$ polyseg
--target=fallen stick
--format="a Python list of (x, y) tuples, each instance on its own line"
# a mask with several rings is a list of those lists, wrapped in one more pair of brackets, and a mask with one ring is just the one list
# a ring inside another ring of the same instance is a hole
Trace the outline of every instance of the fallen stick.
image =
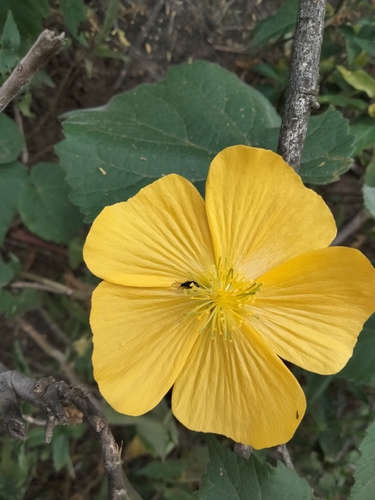
[(0, 114), (8, 104), (18, 93), (23, 87), (31, 81), (33, 77), (41, 68), (57, 51), (64, 43), (65, 33), (55, 36), (54, 32), (49, 30), (44, 30), (22, 60), (17, 65), (9, 77), (0, 88)]

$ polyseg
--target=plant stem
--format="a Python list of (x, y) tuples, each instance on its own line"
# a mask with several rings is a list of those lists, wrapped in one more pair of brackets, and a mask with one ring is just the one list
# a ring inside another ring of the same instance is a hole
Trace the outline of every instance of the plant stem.
[(286, 94), (286, 101), (279, 138), (278, 152), (294, 170), (298, 171), (300, 165), (303, 146), (305, 140), (308, 122), (312, 109), (320, 108), (316, 98), (319, 91), (318, 81), (319, 77), (319, 65), (324, 26), (325, 8), (326, 0), (299, 0), (296, 30), (291, 65), (291, 74), (288, 88)]
[(7, 105), (25, 85), (29, 83), (33, 77), (40, 69), (57, 51), (64, 43), (64, 32), (58, 36), (55, 36), (54, 32), (49, 30), (44, 30), (22, 60), (18, 64), (9, 77), (0, 88), (0, 113), (4, 110)]

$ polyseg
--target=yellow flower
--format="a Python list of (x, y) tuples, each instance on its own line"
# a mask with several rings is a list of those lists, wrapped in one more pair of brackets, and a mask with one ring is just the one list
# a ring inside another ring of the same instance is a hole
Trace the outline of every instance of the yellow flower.
[(337, 373), (348, 361), (364, 322), (374, 310), (375, 272), (369, 261), (356, 249), (328, 247), (337, 232), (333, 218), (321, 197), (303, 185), (298, 175), (277, 155), (270, 151), (236, 145), (224, 150), (212, 160), (207, 180), (205, 202), (192, 184), (179, 175), (168, 175), (146, 187), (128, 201), (104, 208), (94, 222), (84, 248), (85, 261), (92, 272), (104, 280), (93, 293), (91, 321), (94, 338), (93, 366), (95, 378), (104, 397), (117, 411), (131, 415), (140, 415), (154, 408), (173, 385), (172, 409), (176, 417), (191, 430), (220, 433), (258, 449), (287, 442), (293, 435), (305, 412), (306, 404), (302, 389), (282, 359), (319, 374)]

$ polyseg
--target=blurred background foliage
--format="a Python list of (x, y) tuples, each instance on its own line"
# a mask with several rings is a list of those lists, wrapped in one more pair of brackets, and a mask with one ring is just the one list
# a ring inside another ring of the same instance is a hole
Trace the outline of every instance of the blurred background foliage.
[[(168, 1), (1, 0), (0, 5), (0, 84), (4, 81), (44, 28), (67, 32), (67, 43), (0, 117), (0, 300), (1, 362), (34, 377), (52, 376), (73, 383), (84, 383), (100, 401), (91, 372), (91, 337), (88, 319), (91, 293), (97, 282), (81, 261), (87, 225), (104, 205), (127, 198), (152, 179), (164, 174), (166, 165), (190, 178), (202, 190), (209, 161), (222, 147), (239, 142), (275, 148), (288, 78), (298, 0), (253, 1), (238, 0)], [(311, 120), (301, 172), (304, 181), (323, 195), (335, 215), (339, 230), (354, 222), (354, 229), (343, 240), (345, 244), (361, 249), (374, 264), (375, 168), (375, 28), (373, 3), (363, 0), (329, 1), (322, 52), (319, 102), (322, 107)], [(323, 377), (293, 368), (308, 398), (308, 413), (288, 447), (297, 472), (308, 481), (316, 496), (331, 500), (373, 500), (373, 428), (363, 442), (374, 415), (375, 353), (375, 317), (367, 322), (349, 364), (337, 376)], [(193, 500), (205, 473), (198, 499), (220, 498), (212, 487), (215, 467), (225, 467), (231, 479), (230, 463), (238, 460), (238, 491), (255, 491), (256, 484), (246, 483), (249, 477), (263, 478), (273, 473), (275, 482), (258, 498), (284, 498), (281, 484), (288, 484), (290, 472), (281, 466), (270, 469), (280, 457), (277, 449), (257, 451), (248, 463), (230, 452), (232, 443), (185, 430), (172, 416), (168, 397), (149, 414), (136, 418), (118, 414), (101, 401), (102, 408), (122, 449), (124, 468), (143, 499)], [(57, 427), (50, 445), (44, 443), (42, 415), (26, 403), (22, 409), (29, 424), (29, 441), (18, 444), (0, 431), (0, 499), (105, 499), (107, 484), (99, 443), (84, 423), (74, 427)], [(311, 488), (295, 481), (296, 490), (285, 489), (285, 498), (312, 498)], [(152, 124), (160, 146), (152, 149), (137, 144)], [(222, 123), (212, 110), (216, 99), (232, 102)], [(176, 113), (189, 131), (189, 147), (177, 133)], [(165, 149), (162, 137), (173, 128), (175, 146)], [(132, 170), (124, 160), (135, 145), (138, 150), (131, 159)], [(202, 92), (211, 99), (209, 107), (202, 107)], [(226, 117), (243, 128), (226, 127)], [(171, 71), (164, 81), (169, 67), (188, 63)], [(131, 127), (122, 117), (126, 114), (132, 117)], [(111, 138), (103, 139), (103, 132), (111, 130)], [(197, 146), (203, 146), (207, 153), (199, 155)], [(351, 493), (355, 473), (359, 479)], [(199, 58), (220, 64), (196, 62)], [(162, 115), (156, 103), (162, 98)]]

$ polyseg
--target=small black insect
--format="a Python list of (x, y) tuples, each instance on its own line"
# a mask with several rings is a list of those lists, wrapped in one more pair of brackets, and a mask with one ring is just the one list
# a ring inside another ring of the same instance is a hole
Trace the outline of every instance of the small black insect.
[(192, 289), (195, 285), (195, 287), (199, 287), (198, 283), (194, 281), (187, 281), (180, 284), (179, 288), (190, 289)]
[(297, 409), (296, 414), (296, 419), (299, 419), (299, 413)]

